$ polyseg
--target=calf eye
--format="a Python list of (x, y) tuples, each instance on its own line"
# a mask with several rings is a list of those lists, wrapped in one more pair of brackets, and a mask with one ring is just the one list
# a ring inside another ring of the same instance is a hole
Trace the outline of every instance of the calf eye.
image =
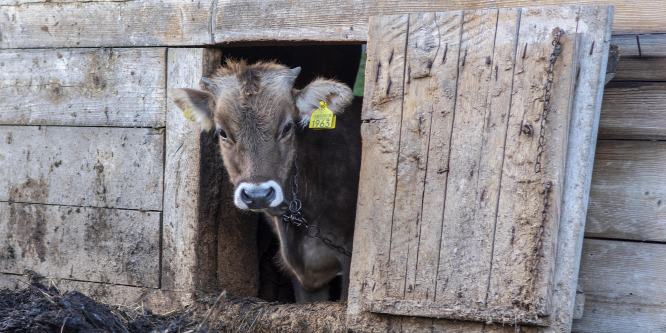
[(220, 128), (217, 128), (217, 132), (220, 137), (225, 140), (228, 138), (228, 137), (225, 131)]
[(283, 135), (288, 135), (291, 130), (293, 126), (292, 122), (288, 122), (283, 129)]

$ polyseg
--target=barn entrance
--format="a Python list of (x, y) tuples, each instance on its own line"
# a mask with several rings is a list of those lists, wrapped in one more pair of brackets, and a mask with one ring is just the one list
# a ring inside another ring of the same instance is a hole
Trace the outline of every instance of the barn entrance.
[[(202, 290), (209, 291), (226, 290), (234, 295), (258, 297), (267, 301), (294, 302), (293, 293), (290, 279), (284, 272), (277, 261), (279, 243), (272, 230), (261, 214), (241, 212), (234, 206), (230, 194), (234, 191), (229, 183), (219, 152), (218, 142), (212, 134), (203, 132), (201, 136), (201, 179), (208, 183), (200, 186), (200, 198), (208, 198), (199, 203), (201, 216), (200, 239), (205, 240), (207, 251), (214, 259), (201, 253), (200, 257), (209, 277), (202, 281)], [(217, 65), (223, 64), (227, 59), (246, 60), (249, 64), (261, 61), (274, 61), (292, 68), (301, 67), (301, 72), (295, 84), (296, 89), (302, 88), (317, 77), (332, 78), (344, 83), (353, 89), (356, 96), (361, 96), (363, 92), (363, 69), (361, 61), (365, 59), (362, 55), (364, 48), (360, 43), (353, 45), (278, 45), (244, 46), (234, 45), (221, 47), (211, 52), (211, 71)], [(340, 277), (332, 281), (331, 296), (333, 300), (339, 299), (340, 289)]]

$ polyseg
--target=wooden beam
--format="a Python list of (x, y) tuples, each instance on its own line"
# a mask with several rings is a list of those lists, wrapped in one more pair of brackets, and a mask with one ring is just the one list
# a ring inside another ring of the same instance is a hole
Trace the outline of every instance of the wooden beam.
[(161, 213), (130, 210), (0, 202), (0, 247), (2, 251), (0, 258), (0, 272), (5, 273), (23, 274), (29, 270), (48, 277), (73, 279), (77, 280), (157, 288), (159, 284), (160, 226)]
[(211, 43), (210, 16), (214, 1), (210, 0), (181, 1), (169, 0), (165, 1), (85, 1), (17, 3), (0, 6), (0, 30), (2, 34), (0, 41), (0, 48), (42, 48), (87, 47), (150, 46), (183, 45), (201, 45)]
[[(284, 0), (267, 2), (260, 0), (241, 1), (225, 0), (200, 0), (184, 2), (173, 0), (160, 1), (52, 1), (9, 2), (0, 6), (0, 48), (104, 47), (115, 46), (169, 46), (202, 45), (218, 43), (284, 41), (364, 42), (367, 38), (368, 17), (375, 15), (382, 15), (496, 8), (528, 7), (534, 5), (534, 1), (522, 0), (504, 0), (496, 1), (482, 0), (466, 1), (410, 0), (406, 1), (386, 0), (292, 1)], [(614, 5), (616, 13), (612, 31), (617, 34), (652, 33), (666, 32), (663, 22), (666, 12), (661, 0), (650, 0), (637, 2), (593, 0), (580, 1), (568, 0), (550, 0), (538, 2), (540, 6), (578, 5), (583, 4)]]
[(114, 126), (139, 127), (163, 127), (165, 123), (165, 63), (166, 52), (164, 48), (119, 49), (106, 48), (98, 49), (26, 50), (0, 50), (0, 67), (3, 74), (0, 78), (0, 124), (37, 125)]
[(162, 210), (164, 130), (140, 128), (110, 128), (41, 126), (0, 126), (0, 185), (0, 201), (9, 201), (25, 203), (37, 203), (148, 210)]
[(663, 173), (666, 156), (666, 142), (646, 141), (614, 141), (600, 140), (598, 145), (595, 163), (585, 236), (592, 237), (666, 242), (666, 178)]
[(599, 132), (599, 139), (629, 139), (652, 140), (666, 140), (666, 101), (666, 82), (611, 82), (605, 88)]
[(591, 239), (584, 240), (579, 283), (586, 296), (583, 317), (573, 322), (573, 332), (660, 332), (666, 327), (666, 314), (664, 307), (666, 276), (666, 245)]

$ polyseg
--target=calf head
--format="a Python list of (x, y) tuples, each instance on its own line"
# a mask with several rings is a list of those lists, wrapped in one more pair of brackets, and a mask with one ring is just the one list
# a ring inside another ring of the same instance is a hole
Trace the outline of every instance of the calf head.
[(248, 65), (244, 62), (228, 61), (211, 79), (203, 78), (207, 90), (183, 89), (169, 89), (170, 99), (187, 114), (200, 124), (203, 130), (214, 130), (219, 139), (221, 152), (226, 169), (235, 188), (234, 203), (238, 208), (262, 211), (276, 215), (284, 208), (283, 201), (290, 200), (291, 178), (293, 174), (295, 157), (297, 153), (297, 132), (307, 126), (312, 112), (318, 108), (320, 101), (325, 101), (333, 114), (340, 114), (352, 101), (352, 92), (346, 85), (332, 80), (316, 79), (301, 90), (294, 89), (294, 82), (300, 71), (300, 67), (293, 69), (274, 63), (260, 63)]

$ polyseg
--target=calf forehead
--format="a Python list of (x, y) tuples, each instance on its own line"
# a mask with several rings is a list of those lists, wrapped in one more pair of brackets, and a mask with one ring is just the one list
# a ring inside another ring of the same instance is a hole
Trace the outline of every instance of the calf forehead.
[(293, 98), (291, 92), (292, 88), (287, 67), (275, 64), (261, 64), (247, 65), (232, 64), (220, 69), (217, 76), (212, 81), (211, 89), (217, 96), (217, 106), (214, 117), (218, 123), (224, 123), (243, 132), (270, 128), (275, 122), (280, 123), (290, 114), (295, 112)]

